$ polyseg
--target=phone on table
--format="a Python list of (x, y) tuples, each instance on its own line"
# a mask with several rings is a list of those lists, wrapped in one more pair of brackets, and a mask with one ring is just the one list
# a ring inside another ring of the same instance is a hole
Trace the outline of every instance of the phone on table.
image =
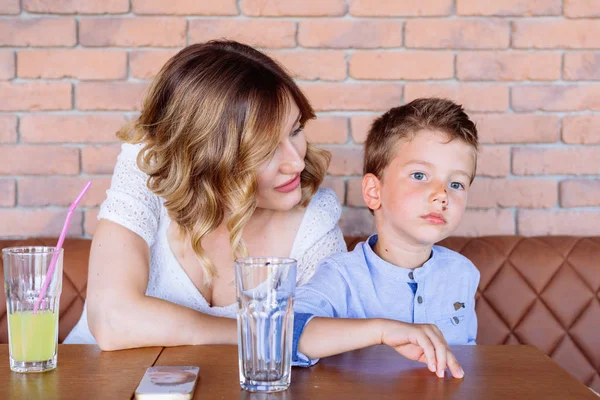
[(135, 392), (135, 400), (187, 400), (192, 398), (199, 372), (199, 366), (155, 366), (147, 369)]

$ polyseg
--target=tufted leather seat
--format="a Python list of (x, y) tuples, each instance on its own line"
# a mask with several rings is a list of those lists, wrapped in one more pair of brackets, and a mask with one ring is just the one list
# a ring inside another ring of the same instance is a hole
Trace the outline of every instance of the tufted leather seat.
[[(445, 240), (440, 244), (464, 254), (477, 266), (481, 273), (476, 309), (479, 321), (478, 344), (533, 344), (550, 356), (582, 382), (600, 392), (600, 237), (532, 237), (506, 236), (473, 238), (453, 237)], [(59, 341), (63, 340), (79, 318), (85, 297), (88, 258), (90, 241), (86, 239), (67, 239), (65, 243), (64, 274), (59, 333)], [(46, 239), (8, 240), (0, 241), (0, 248), (24, 245), (55, 245), (56, 238)], [(0, 292), (0, 343), (7, 343), (5, 291)], [(348, 248), (353, 249), (356, 243), (366, 238), (347, 237)], [(0, 277), (3, 283), (3, 268)]]

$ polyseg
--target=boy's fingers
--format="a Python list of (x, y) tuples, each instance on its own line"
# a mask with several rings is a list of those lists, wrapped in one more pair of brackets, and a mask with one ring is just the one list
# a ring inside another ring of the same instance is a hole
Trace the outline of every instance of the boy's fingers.
[(464, 372), (462, 368), (453, 353), (449, 350), (447, 352), (447, 363), (451, 373), (453, 377), (458, 378), (460, 378), (459, 379), (464, 377)]
[(447, 365), (447, 353), (448, 349), (444, 342), (443, 338), (438, 335), (435, 330), (432, 329), (428, 334), (432, 342), (435, 347), (436, 358), (437, 362), (436, 373), (438, 377), (443, 378)]
[(437, 365), (436, 358), (435, 349), (433, 344), (427, 334), (421, 331), (417, 338), (418, 345), (422, 348), (427, 361), (428, 367), (431, 372), (436, 372), (436, 363)]

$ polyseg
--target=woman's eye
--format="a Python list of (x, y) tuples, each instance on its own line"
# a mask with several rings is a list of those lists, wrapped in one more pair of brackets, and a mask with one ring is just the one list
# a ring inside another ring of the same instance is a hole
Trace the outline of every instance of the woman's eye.
[(293, 137), (297, 136), (302, 130), (303, 132), (304, 127), (305, 126), (301, 125), (299, 127), (292, 132), (290, 136)]
[(416, 172), (416, 173), (411, 174), (411, 177), (415, 179), (420, 181), (425, 179), (425, 174), (420, 172)]
[(464, 189), (464, 185), (462, 183), (456, 182), (452, 182), (450, 185), (451, 188), (453, 189), (460, 190)]

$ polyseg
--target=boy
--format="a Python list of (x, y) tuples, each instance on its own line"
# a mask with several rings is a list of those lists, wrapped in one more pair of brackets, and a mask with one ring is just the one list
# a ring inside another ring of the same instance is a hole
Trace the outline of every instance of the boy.
[(319, 358), (377, 344), (388, 344), (408, 358), (426, 363), (431, 371), (442, 377), (447, 366), (454, 377), (463, 378), (464, 372), (448, 348), (448, 344), (475, 344), (477, 325), (474, 296), (479, 282), (479, 272), (468, 259), (457, 253), (433, 244), (452, 234), (458, 226), (466, 207), (468, 190), (475, 176), (478, 139), (475, 125), (459, 106), (446, 99), (426, 98), (391, 109), (373, 123), (366, 140), (362, 193), (365, 201), (375, 218), (377, 233), (357, 245), (353, 252), (332, 255), (321, 262), (314, 277), (298, 290), (295, 298), (294, 361), (296, 365), (312, 365)]

